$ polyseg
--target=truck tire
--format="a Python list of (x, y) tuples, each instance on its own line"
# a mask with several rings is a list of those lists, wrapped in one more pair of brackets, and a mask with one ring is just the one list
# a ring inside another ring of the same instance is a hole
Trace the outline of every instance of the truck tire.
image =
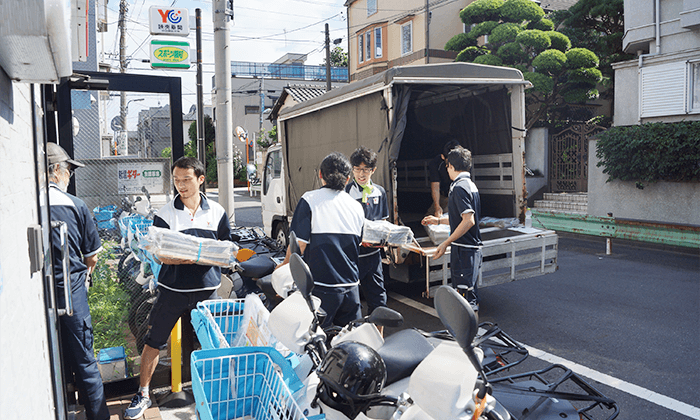
[(272, 234), (272, 239), (276, 240), (280, 244), (285, 250), (288, 245), (289, 241), (289, 229), (286, 221), (278, 221), (274, 226)]

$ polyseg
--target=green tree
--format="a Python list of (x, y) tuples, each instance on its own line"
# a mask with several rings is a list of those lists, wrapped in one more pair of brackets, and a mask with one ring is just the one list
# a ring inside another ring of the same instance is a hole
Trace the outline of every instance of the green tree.
[[(456, 60), (492, 65), (513, 67), (523, 72), (524, 78), (533, 84), (533, 89), (526, 91), (526, 128), (530, 128), (542, 120), (551, 120), (556, 109), (568, 103), (581, 103), (598, 97), (597, 85), (602, 79), (597, 55), (586, 48), (573, 48), (570, 39), (564, 34), (554, 30), (554, 23), (545, 17), (545, 13), (537, 4), (530, 0), (476, 0), (460, 11), (460, 17), (465, 24), (475, 26), (466, 34), (458, 34), (446, 44), (445, 49), (456, 51), (461, 48)], [(482, 45), (477, 42), (482, 36), (486, 36)]]
[[(348, 55), (339, 45), (330, 50), (330, 59), (331, 67), (348, 67)], [(324, 67), (326, 62), (324, 57)]]
[(258, 137), (256, 141), (257, 146), (262, 149), (266, 149), (273, 144), (277, 143), (278, 138), (277, 137), (277, 128), (275, 124), (269, 131), (263, 129)]
[(624, 34), (624, 0), (580, 0), (569, 9), (552, 13), (552, 19), (558, 31), (565, 35), (576, 45), (587, 48), (597, 54), (600, 59), (600, 69), (603, 76), (603, 85), (608, 88), (601, 96), (609, 100), (614, 100), (614, 71), (611, 64), (632, 59), (634, 55), (625, 53), (622, 49), (622, 38)]

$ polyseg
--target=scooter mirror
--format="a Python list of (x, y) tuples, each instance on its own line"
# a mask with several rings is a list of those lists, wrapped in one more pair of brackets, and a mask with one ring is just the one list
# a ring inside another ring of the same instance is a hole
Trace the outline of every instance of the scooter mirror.
[(395, 328), (400, 327), (403, 323), (404, 320), (402, 315), (398, 312), (394, 310), (387, 307), (377, 307), (370, 315), (368, 319), (369, 322), (374, 324), (386, 327)]
[[(311, 293), (314, 287), (313, 277), (308, 267), (299, 254), (292, 254), (290, 260), (290, 269), (294, 282), (299, 290), (306, 300), (310, 302)], [(312, 312), (315, 309), (311, 308)]]
[(292, 254), (296, 254), (301, 255), (301, 251), (298, 242), (297, 238), (294, 232), (292, 230), (289, 235), (289, 243), (290, 249)]
[(442, 323), (467, 355), (474, 366), (477, 370), (481, 370), (481, 366), (473, 347), (472, 343), (477, 331), (477, 324), (476, 317), (469, 303), (454, 289), (448, 286), (441, 286), (435, 294), (434, 300), (435, 308)]

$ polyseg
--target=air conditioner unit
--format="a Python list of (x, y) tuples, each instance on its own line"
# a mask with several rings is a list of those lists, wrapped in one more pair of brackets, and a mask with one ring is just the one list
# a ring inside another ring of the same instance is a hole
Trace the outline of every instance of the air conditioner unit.
[(71, 76), (72, 70), (71, 29), (71, 0), (36, 0), (6, 1), (0, 0), (0, 14), (3, 22), (0, 26), (0, 66), (13, 80), (37, 83), (57, 83), (63, 77)]

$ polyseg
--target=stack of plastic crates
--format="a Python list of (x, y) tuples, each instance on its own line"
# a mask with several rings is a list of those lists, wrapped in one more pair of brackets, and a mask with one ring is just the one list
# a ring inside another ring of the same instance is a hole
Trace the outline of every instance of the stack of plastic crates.
[(191, 311), (191, 321), (198, 339), (203, 349), (210, 349), (231, 347), (236, 334), (243, 320), (244, 310), (244, 299), (218, 299), (216, 300), (206, 300), (198, 303), (196, 308)]
[(115, 229), (116, 227), (115, 221), (113, 219), (114, 215), (117, 210), (117, 205), (110, 205), (102, 207), (94, 207), (93, 212), (97, 225), (98, 229)]
[[(291, 395), (304, 386), (293, 370), (276, 350), (266, 347), (239, 347), (208, 350), (193, 351), (191, 358), (192, 374), (192, 386), (199, 418), (203, 420), (227, 420), (240, 419), (263, 420), (312, 420), (305, 415)], [(325, 417), (313, 416), (320, 419)]]

